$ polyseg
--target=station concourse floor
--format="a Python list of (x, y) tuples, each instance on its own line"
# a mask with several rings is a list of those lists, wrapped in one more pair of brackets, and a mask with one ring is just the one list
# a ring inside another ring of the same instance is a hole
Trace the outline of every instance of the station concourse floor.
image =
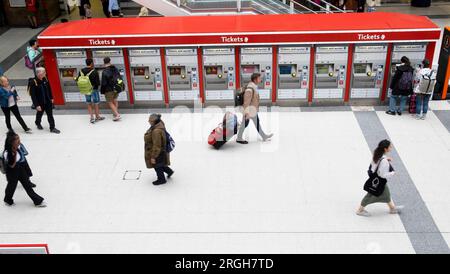
[[(426, 121), (416, 120), (409, 115), (389, 116), (380, 108), (345, 107), (325, 108), (274, 108), (260, 113), (262, 125), (267, 131), (275, 133), (273, 140), (266, 142), (258, 140), (253, 124), (245, 131), (251, 144), (244, 146), (230, 140), (221, 150), (213, 150), (207, 143), (208, 134), (221, 120), (223, 110), (214, 108), (197, 111), (182, 109), (162, 114), (168, 130), (176, 141), (175, 151), (171, 155), (172, 167), (176, 172), (166, 185), (153, 187), (154, 171), (146, 169), (143, 154), (143, 135), (148, 127), (147, 121), (150, 110), (125, 114), (122, 121), (114, 123), (108, 111), (104, 111), (107, 120), (91, 125), (84, 110), (56, 111), (56, 125), (62, 132), (59, 136), (33, 128), (33, 134), (24, 134), (13, 117), (13, 124), (30, 153), (28, 160), (34, 173), (32, 181), (37, 184), (36, 192), (46, 199), (48, 208), (35, 208), (20, 185), (16, 191), (14, 207), (0, 206), (0, 243), (47, 243), (51, 253), (449, 253), (450, 237), (450, 184), (450, 103), (446, 101), (433, 102)], [(392, 140), (395, 147), (393, 164), (397, 174), (389, 184), (394, 201), (406, 206), (401, 215), (388, 215), (386, 204), (378, 204), (367, 207), (372, 214), (370, 218), (355, 216), (355, 210), (365, 193), (362, 189), (374, 145), (385, 136)], [(1, 199), (6, 182), (4, 176), (0, 176)], [(33, 126), (34, 116), (24, 115), (26, 123)], [(5, 123), (1, 121), (0, 132), (6, 132)], [(43, 125), (48, 126), (44, 116)]]

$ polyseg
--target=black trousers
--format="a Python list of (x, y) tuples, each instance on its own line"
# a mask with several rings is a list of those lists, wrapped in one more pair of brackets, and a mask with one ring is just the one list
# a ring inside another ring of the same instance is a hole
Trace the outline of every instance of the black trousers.
[(41, 123), (44, 112), (46, 113), (48, 122), (50, 126), (50, 130), (54, 129), (55, 127), (55, 121), (53, 115), (53, 105), (49, 104), (50, 105), (41, 106), (42, 110), (43, 111), (37, 111), (36, 116), (35, 124), (37, 125), (41, 125)]
[(17, 105), (13, 105), (15, 106), (4, 108), (5, 107), (1, 107), (2, 110), (5, 116), (5, 120), (7, 128), (10, 130), (12, 130), (11, 121), (11, 112), (13, 113), (17, 120), (25, 131), (27, 129), (29, 128), (27, 126), (20, 114), (19, 109)]
[(109, 0), (105, 0), (107, 1), (102, 1), (102, 5), (104, 14), (108, 19), (110, 17), (109, 10)]
[(34, 191), (32, 187), (31, 188), (31, 183), (29, 179), (28, 172), (24, 163), (17, 163), (15, 167), (7, 169), (7, 186), (5, 191), (5, 195), (4, 202), (10, 205), (14, 203), (13, 197), (19, 181), (28, 195), (32, 200), (35, 205), (38, 205), (42, 203), (44, 199), (36, 193)]
[(170, 174), (174, 171), (170, 168), (171, 167), (165, 166), (161, 167), (157, 167), (156, 166), (155, 171), (157, 175), (158, 181), (165, 182), (166, 180), (164, 173), (169, 174)]

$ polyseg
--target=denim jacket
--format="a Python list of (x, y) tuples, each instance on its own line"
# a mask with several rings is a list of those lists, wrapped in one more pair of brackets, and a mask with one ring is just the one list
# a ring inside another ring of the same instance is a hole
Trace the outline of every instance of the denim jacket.
[(10, 107), (9, 106), (9, 98), (10, 96), (14, 96), (14, 99), (17, 104), (17, 99), (18, 95), (16, 91), (9, 91), (2, 87), (0, 87), (0, 106), (4, 108)]

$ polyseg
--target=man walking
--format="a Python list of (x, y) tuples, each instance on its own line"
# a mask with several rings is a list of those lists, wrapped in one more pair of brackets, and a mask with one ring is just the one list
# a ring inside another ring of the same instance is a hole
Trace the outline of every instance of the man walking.
[(247, 85), (244, 92), (243, 113), (243, 120), (240, 126), (238, 133), (237, 142), (241, 144), (248, 144), (248, 141), (244, 140), (242, 137), (246, 127), (248, 126), (250, 118), (252, 120), (261, 138), (265, 141), (271, 138), (274, 134), (265, 134), (260, 125), (260, 121), (258, 115), (259, 105), (260, 101), (260, 97), (258, 91), (258, 84), (261, 83), (261, 73), (253, 73), (251, 77), (251, 81)]
[(104, 64), (105, 68), (102, 74), (101, 87), (101, 93), (105, 95), (106, 100), (109, 106), (113, 113), (113, 121), (120, 121), (121, 117), (118, 111), (118, 97), (119, 93), (115, 90), (116, 82), (120, 74), (119, 70), (115, 66), (111, 64), (111, 59), (108, 57), (104, 57)]
[(53, 96), (51, 90), (50, 85), (46, 77), (46, 70), (42, 67), (37, 67), (36, 70), (36, 77), (31, 81), (34, 82), (30, 84), (30, 92), (33, 103), (37, 110), (35, 124), (39, 130), (43, 130), (41, 123), (44, 112), (46, 113), (48, 121), (50, 128), (50, 132), (57, 134), (61, 132), (55, 128), (55, 123), (53, 115)]

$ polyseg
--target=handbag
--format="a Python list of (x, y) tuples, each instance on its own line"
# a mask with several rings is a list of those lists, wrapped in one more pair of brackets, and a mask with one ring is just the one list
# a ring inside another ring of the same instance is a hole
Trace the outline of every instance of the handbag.
[(378, 169), (383, 158), (379, 160), (376, 170), (373, 173), (371, 170), (371, 166), (370, 164), (368, 172), (369, 176), (369, 179), (365, 182), (364, 187), (363, 189), (370, 194), (371, 194), (377, 197), (381, 196), (385, 189), (386, 183), (387, 183), (387, 179), (383, 178), (378, 175)]

